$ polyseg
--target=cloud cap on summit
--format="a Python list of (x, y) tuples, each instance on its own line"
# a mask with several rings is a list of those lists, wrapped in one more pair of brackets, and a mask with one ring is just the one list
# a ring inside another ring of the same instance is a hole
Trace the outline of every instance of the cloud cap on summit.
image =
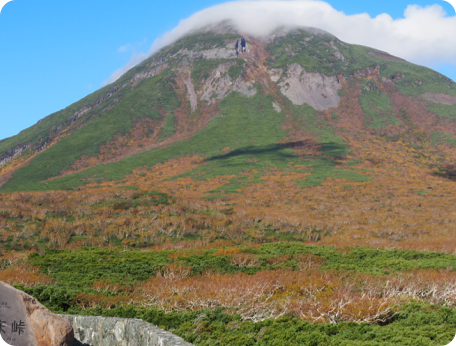
[(348, 15), (335, 9), (329, 4), (323, 1), (304, 0), (292, 1), (239, 1), (229, 2), (211, 7), (198, 12), (188, 18), (181, 21), (178, 26), (155, 41), (147, 53), (134, 54), (126, 65), (115, 72), (106, 80), (105, 84), (109, 84), (117, 79), (128, 70), (161, 48), (174, 42), (187, 34), (224, 21), (229, 21), (239, 30), (253, 36), (266, 36), (279, 27), (285, 26), (289, 27), (304, 26), (320, 28), (336, 36), (345, 42), (365, 45), (385, 51), (415, 63), (422, 64), (432, 67), (445, 63), (456, 64), (456, 38), (453, 33), (456, 32), (456, 16), (448, 17), (441, 5), (435, 5), (424, 7), (416, 5), (409, 5), (404, 12), (404, 18), (394, 19), (388, 14), (381, 14), (372, 19), (367, 13)]

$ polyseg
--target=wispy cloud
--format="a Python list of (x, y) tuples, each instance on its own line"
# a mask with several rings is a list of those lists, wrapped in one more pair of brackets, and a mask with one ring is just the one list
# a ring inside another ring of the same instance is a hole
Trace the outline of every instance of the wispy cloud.
[(118, 48), (118, 52), (123, 53), (128, 51), (131, 50), (131, 46), (132, 48), (131, 44), (128, 44), (124, 45)]
[(135, 53), (124, 67), (116, 71), (105, 81), (105, 85), (113, 82), (132, 67), (148, 57), (161, 48), (172, 43), (188, 33), (225, 20), (230, 20), (240, 30), (248, 34), (256, 36), (266, 36), (279, 26), (310, 26), (319, 28), (329, 32), (346, 42), (364, 45), (382, 50), (419, 64), (435, 67), (441, 64), (456, 65), (456, 16), (448, 16), (440, 5), (435, 5), (424, 7), (416, 5), (409, 5), (404, 12), (404, 18), (394, 19), (388, 14), (384, 13), (372, 18), (366, 13), (348, 15), (335, 9), (329, 4), (323, 1), (306, 0), (286, 1), (238, 1), (226, 3), (205, 9), (180, 22), (178, 26), (155, 41), (147, 53)]
[(128, 43), (119, 47), (118, 50), (119, 53), (132, 52), (137, 52), (143, 45), (147, 43), (147, 38), (144, 38), (142, 41), (134, 43), (135, 44)]

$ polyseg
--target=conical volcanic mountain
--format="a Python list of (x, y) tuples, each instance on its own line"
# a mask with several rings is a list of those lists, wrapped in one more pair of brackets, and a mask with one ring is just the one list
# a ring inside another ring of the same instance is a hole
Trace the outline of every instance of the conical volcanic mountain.
[[(224, 238), (256, 239), (263, 232), (286, 231), (287, 235), (271, 235), (321, 241), (411, 246), (434, 249), (450, 246), (448, 240), (455, 228), (452, 213), (456, 150), (456, 84), (441, 74), (372, 48), (345, 43), (329, 33), (313, 28), (279, 29), (267, 37), (255, 38), (224, 25), (213, 28), (193, 33), (164, 48), (123, 75), (120, 79), (62, 110), (49, 116), (17, 135), (0, 142), (0, 191), (7, 193), (31, 191), (26, 196), (37, 198), (51, 190), (69, 206), (82, 204), (81, 194), (95, 196), (101, 204), (116, 200), (115, 205), (126, 213), (141, 213), (141, 200), (146, 192), (154, 191), (175, 200), (182, 212), (194, 205), (197, 214), (203, 210), (214, 230), (224, 232)], [(169, 220), (173, 234), (194, 235), (206, 228), (201, 221)], [(64, 245), (73, 240), (71, 232), (58, 243)], [(99, 237), (96, 244), (109, 243), (108, 237)], [(134, 243), (140, 236), (134, 232), (129, 235)], [(210, 216), (213, 208), (220, 217)], [(7, 195), (13, 199), (24, 194)], [(437, 224), (446, 225), (435, 230)]]

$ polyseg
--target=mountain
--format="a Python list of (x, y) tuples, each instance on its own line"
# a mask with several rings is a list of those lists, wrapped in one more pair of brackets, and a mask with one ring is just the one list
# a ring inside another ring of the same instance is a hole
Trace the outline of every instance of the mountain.
[[(313, 28), (278, 29), (267, 37), (256, 38), (237, 31), (225, 23), (186, 36), (159, 51), (123, 75), (120, 79), (62, 110), (50, 115), (19, 134), (0, 142), (1, 192), (97, 189), (96, 188), (154, 190), (185, 200), (199, 200), (203, 203), (226, 203), (236, 210), (251, 208), (252, 219), (268, 218), (291, 229), (311, 229), (315, 232), (334, 235), (351, 225), (361, 232), (368, 232), (373, 237), (385, 237), (391, 240), (430, 237), (428, 229), (431, 216), (422, 211), (423, 202), (440, 213), (452, 202), (452, 196), (442, 200), (453, 187), (456, 135), (456, 84), (439, 73), (372, 48), (345, 43), (329, 33)], [(405, 228), (415, 235), (398, 235), (395, 230)]]
[[(411, 64), (401, 59), (370, 48), (348, 44), (325, 32), (308, 28), (277, 32), (265, 39), (258, 40), (223, 27), (190, 35), (163, 49), (128, 72), (118, 80), (68, 107), (41, 120), (35, 125), (0, 143), (2, 191), (66, 189), (86, 184), (96, 173), (97, 179), (119, 180), (138, 166), (151, 165), (190, 154), (205, 157), (207, 163), (197, 170), (212, 176), (238, 174), (242, 171), (255, 169), (262, 171), (268, 166), (286, 167), (289, 161), (300, 162), (299, 155), (323, 157), (329, 162), (336, 157), (345, 157), (353, 147), (349, 142), (368, 137), (391, 143), (401, 140), (420, 150), (426, 151), (454, 141), (453, 118), (456, 114), (452, 106), (456, 101), (456, 86), (451, 80), (429, 69)], [(332, 173), (338, 176), (354, 175), (341, 169)]]

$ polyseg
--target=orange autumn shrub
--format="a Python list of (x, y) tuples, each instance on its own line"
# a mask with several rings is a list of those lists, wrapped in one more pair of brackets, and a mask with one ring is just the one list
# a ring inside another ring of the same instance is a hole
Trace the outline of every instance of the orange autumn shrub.
[(351, 285), (342, 281), (337, 274), (330, 272), (321, 273), (315, 270), (306, 272), (298, 272), (283, 270), (259, 272), (253, 275), (239, 274), (212, 275), (208, 277), (189, 277), (171, 280), (164, 277), (158, 277), (152, 278), (141, 284), (139, 288), (140, 294), (135, 297), (136, 302), (144, 306), (151, 306), (168, 311), (182, 311), (204, 309), (214, 309), (218, 307), (226, 307), (233, 308), (235, 312), (241, 314), (243, 319), (260, 320), (271, 317), (278, 317), (293, 311), (305, 319), (313, 321), (335, 321), (343, 320), (370, 321), (382, 318), (388, 314), (395, 302), (391, 299), (378, 297), (374, 294), (368, 295), (363, 292), (353, 291)]
[(310, 321), (335, 323), (340, 321), (373, 322), (384, 322), (393, 315), (396, 307), (405, 302), (416, 300), (449, 306), (456, 306), (456, 272), (445, 270), (419, 270), (397, 273), (385, 276), (379, 276), (357, 273), (320, 271), (317, 267), (302, 271), (282, 270), (256, 272), (253, 276), (240, 273), (222, 275), (209, 271), (200, 276), (192, 276), (180, 277), (163, 275), (151, 278), (139, 285), (135, 291), (134, 301), (143, 306), (151, 306), (168, 311), (189, 311), (224, 307), (235, 313), (239, 313), (243, 319), (250, 319), (256, 321), (271, 317), (277, 318), (287, 313), (295, 313), (303, 319)]
[(310, 254), (299, 254), (293, 255), (293, 258), (297, 263), (301, 271), (302, 270), (318, 269), (321, 267), (322, 263), (325, 259), (324, 257), (314, 255), (309, 253)]
[(226, 256), (230, 255), (237, 254), (241, 253), (241, 249), (237, 248), (229, 248), (227, 249), (221, 249), (217, 250), (214, 254), (216, 256)]
[(190, 276), (192, 272), (192, 268), (191, 266), (187, 266), (182, 262), (175, 262), (170, 264), (163, 266), (161, 270), (157, 271), (156, 276), (158, 277), (162, 277), (166, 279), (171, 279), (176, 280), (184, 278)]
[(230, 257), (229, 262), (234, 265), (238, 267), (251, 267), (260, 266), (261, 262), (259, 256), (257, 255), (246, 253), (237, 253), (230, 255)]
[(291, 258), (291, 256), (289, 255), (282, 255), (278, 256), (272, 257), (267, 258), (267, 262), (272, 265), (277, 264), (281, 264), (286, 262), (290, 260)]
[(50, 284), (52, 282), (52, 278), (42, 273), (39, 273), (39, 267), (31, 267), (25, 264), (21, 263), (14, 266), (8, 267), (6, 269), (0, 270), (0, 280), (9, 284), (23, 284), (27, 287)]
[(116, 282), (112, 282), (101, 280), (103, 281), (98, 281), (94, 283), (91, 287), (93, 289), (99, 292), (103, 291), (107, 291), (115, 293), (128, 292), (132, 292), (134, 288), (132, 286), (128, 285), (124, 285), (121, 283)]
[(181, 257), (187, 257), (189, 256), (188, 253), (180, 252), (174, 252), (176, 253), (171, 253), (168, 255), (168, 259), (171, 259), (176, 260)]
[(77, 295), (74, 299), (75, 303), (83, 310), (90, 308), (100, 307), (104, 309), (111, 309), (117, 306), (126, 306), (132, 303), (132, 299), (130, 295), (126, 295), (108, 296), (101, 294), (89, 294), (83, 293)]

